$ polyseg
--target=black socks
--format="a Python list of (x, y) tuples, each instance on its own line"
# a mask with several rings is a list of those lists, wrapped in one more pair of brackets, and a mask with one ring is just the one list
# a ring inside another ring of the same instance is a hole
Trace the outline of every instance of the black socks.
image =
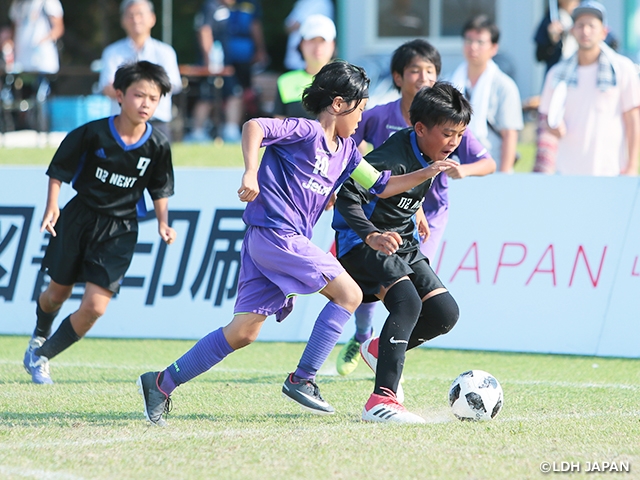
[(41, 308), (39, 304), (39, 298), (36, 302), (36, 311), (37, 319), (36, 326), (34, 332), (34, 336), (37, 336), (47, 338), (51, 335), (51, 327), (54, 321), (60, 310), (59, 308), (53, 312), (49, 313), (44, 312)]
[(76, 334), (70, 321), (70, 315), (65, 318), (56, 331), (42, 346), (35, 351), (35, 355), (47, 357), (47, 359), (51, 359), (66, 349), (74, 343), (82, 338)]

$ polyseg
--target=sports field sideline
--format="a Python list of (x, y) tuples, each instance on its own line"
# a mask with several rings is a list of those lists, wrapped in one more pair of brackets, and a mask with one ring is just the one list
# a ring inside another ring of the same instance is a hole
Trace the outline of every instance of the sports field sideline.
[[(174, 392), (174, 406), (166, 428), (150, 427), (144, 419), (135, 379), (146, 370), (163, 368), (194, 344), (190, 341), (86, 339), (52, 361), (53, 387), (33, 385), (21, 364), (27, 337), (1, 336), (0, 341), (0, 479), (131, 479), (164, 478), (192, 479), (373, 478), (460, 479), (542, 479), (541, 468), (574, 466), (561, 478), (583, 478), (588, 468), (622, 469), (621, 478), (639, 478), (640, 460), (640, 360), (625, 359), (424, 349), (408, 352), (404, 384), (407, 408), (427, 418), (427, 425), (407, 426), (367, 424), (360, 421), (361, 409), (373, 387), (373, 375), (362, 363), (351, 377), (339, 377), (334, 371), (336, 348), (317, 378), (326, 399), (337, 409), (336, 415), (320, 417), (305, 413), (296, 405), (282, 398), (280, 391), (285, 375), (294, 368), (304, 344), (259, 342), (232, 355), (217, 367)], [(448, 386), (459, 373), (472, 368), (488, 370), (502, 382), (506, 405), (494, 421), (481, 423), (459, 422), (450, 412), (447, 401)]]

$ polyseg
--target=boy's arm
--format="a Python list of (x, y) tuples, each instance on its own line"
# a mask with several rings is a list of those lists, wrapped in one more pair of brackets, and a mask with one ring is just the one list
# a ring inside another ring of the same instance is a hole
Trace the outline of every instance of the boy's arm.
[(257, 178), (259, 163), (259, 152), (264, 135), (262, 128), (255, 120), (250, 120), (243, 125), (242, 134), (242, 141), (241, 143), (245, 169), (242, 179), (242, 183), (237, 192), (240, 200), (244, 202), (249, 202), (255, 200), (260, 191)]
[(340, 214), (349, 227), (370, 247), (389, 255), (395, 253), (402, 243), (402, 239), (397, 232), (381, 232), (366, 216), (362, 207), (362, 197), (356, 192), (351, 191), (348, 181), (339, 193), (335, 204), (335, 208)]
[(458, 166), (457, 162), (447, 159), (434, 162), (427, 167), (406, 174), (390, 176), (390, 172), (380, 172), (363, 159), (351, 174), (351, 178), (374, 194), (382, 198), (388, 198), (411, 189), (420, 184), (434, 177), (439, 173), (453, 167)]
[(518, 137), (518, 130), (506, 129), (500, 132), (502, 138), (501, 153), (501, 162), (500, 171), (506, 173), (512, 173), (514, 164), (515, 162)]
[(453, 179), (461, 179), (470, 176), (485, 176), (495, 172), (496, 168), (496, 164), (494, 160), (491, 156), (489, 156), (472, 163), (462, 164), (456, 167), (446, 170), (446, 175)]
[(168, 225), (168, 198), (164, 198), (160, 198), (153, 201), (158, 224), (158, 232), (163, 241), (170, 245), (175, 239), (177, 235), (175, 230)]
[(54, 228), (57, 221), (60, 215), (60, 211), (58, 203), (59, 194), (62, 182), (60, 180), (50, 177), (49, 179), (47, 201), (46, 207), (41, 226), (40, 232), (47, 231), (54, 237), (57, 235)]

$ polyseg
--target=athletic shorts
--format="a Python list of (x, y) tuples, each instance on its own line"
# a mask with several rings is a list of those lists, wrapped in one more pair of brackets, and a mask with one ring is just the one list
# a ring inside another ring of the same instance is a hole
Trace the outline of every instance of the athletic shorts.
[(68, 286), (80, 282), (91, 282), (116, 294), (133, 257), (138, 234), (138, 226), (137, 219), (126, 219), (100, 214), (86, 206), (76, 196), (64, 207), (55, 226), (57, 236), (51, 237), (40, 269), (47, 272), (53, 281), (59, 284)]
[(237, 298), (233, 314), (254, 313), (267, 316), (275, 314), (278, 321), (282, 321), (293, 309), (293, 296), (312, 294), (320, 291), (330, 282), (345, 271), (334, 256), (313, 244), (308, 238), (296, 233), (286, 233), (267, 228), (251, 226), (247, 229), (242, 246)]
[(445, 288), (442, 282), (431, 268), (426, 257), (418, 250), (405, 254), (398, 254), (388, 255), (375, 250), (362, 242), (338, 259), (345, 269), (359, 285), (364, 295), (363, 304), (379, 300), (374, 296), (380, 292), (381, 287), (387, 288), (404, 276), (408, 276), (414, 285), (421, 298), (432, 291), (439, 288)]

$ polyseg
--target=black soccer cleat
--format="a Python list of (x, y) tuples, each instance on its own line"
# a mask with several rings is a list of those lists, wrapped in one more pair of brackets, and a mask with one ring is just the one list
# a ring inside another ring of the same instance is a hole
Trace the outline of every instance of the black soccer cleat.
[(144, 401), (144, 413), (149, 422), (154, 425), (161, 426), (166, 426), (167, 424), (163, 417), (171, 411), (171, 397), (160, 389), (161, 377), (161, 372), (147, 372), (139, 377), (137, 381), (139, 392), (143, 397)]
[(323, 415), (329, 415), (335, 413), (334, 408), (323, 399), (320, 393), (319, 388), (312, 380), (302, 379), (296, 383), (293, 378), (293, 372), (286, 379), (282, 388), (282, 395), (286, 398), (296, 402), (305, 409), (313, 413)]

